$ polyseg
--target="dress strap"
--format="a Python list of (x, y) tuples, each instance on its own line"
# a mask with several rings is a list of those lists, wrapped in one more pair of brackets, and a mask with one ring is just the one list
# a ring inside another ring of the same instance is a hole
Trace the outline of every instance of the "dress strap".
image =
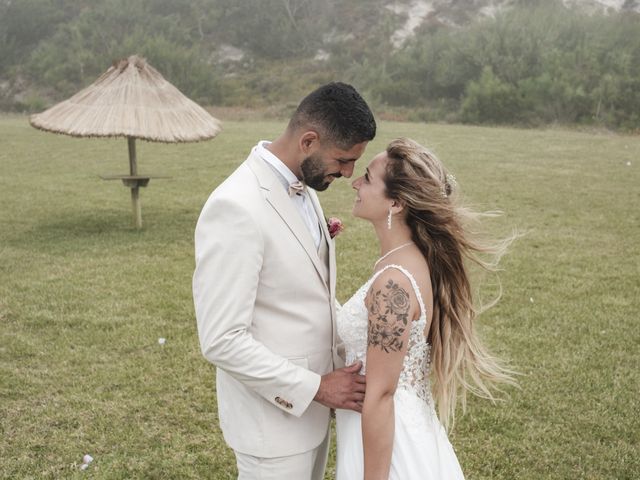
[(375, 280), (381, 273), (390, 268), (395, 268), (401, 272), (409, 279), (411, 283), (418, 301), (420, 309), (420, 315), (419, 320), (426, 319), (426, 310), (419, 287), (415, 279), (409, 271), (403, 267), (399, 265), (395, 264), (390, 264), (385, 266), (373, 275), (370, 280), (369, 285), (373, 284)]

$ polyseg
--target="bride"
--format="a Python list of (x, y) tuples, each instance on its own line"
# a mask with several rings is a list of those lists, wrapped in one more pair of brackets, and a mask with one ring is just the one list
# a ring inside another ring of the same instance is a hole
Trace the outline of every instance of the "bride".
[[(424, 147), (409, 139), (397, 139), (371, 161), (364, 175), (352, 182), (357, 195), (352, 214), (372, 222), (378, 238), (382, 255), (375, 264), (373, 275), (341, 309), (338, 319), (338, 332), (344, 344), (347, 364), (362, 362), (367, 384), (362, 414), (347, 410), (337, 410), (337, 480), (378, 479), (463, 479), (463, 474), (445, 429), (453, 420), (457, 401), (469, 391), (492, 400), (491, 385), (498, 382), (514, 383), (511, 376), (486, 350), (477, 338), (473, 325), (476, 314), (465, 260), (471, 260), (492, 271), (510, 239), (495, 246), (486, 245), (472, 238), (468, 225), (482, 216), (456, 204), (457, 183), (435, 156)], [(495, 262), (483, 262), (477, 253), (494, 254)]]

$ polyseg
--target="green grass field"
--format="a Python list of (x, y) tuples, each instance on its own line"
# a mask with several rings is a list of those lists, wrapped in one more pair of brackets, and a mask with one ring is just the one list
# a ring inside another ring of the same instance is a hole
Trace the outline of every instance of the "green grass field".
[[(285, 125), (281, 122), (224, 122), (224, 133), (210, 142), (183, 145), (138, 143), (139, 172), (171, 175), (169, 180), (154, 180), (141, 192), (144, 230), (132, 230), (129, 191), (118, 182), (101, 181), (97, 175), (128, 172), (126, 140), (74, 139), (33, 130), (24, 116), (0, 118), (0, 478), (193, 479), (234, 479), (236, 465), (217, 424), (213, 369), (200, 354), (192, 304), (193, 232), (199, 211), (212, 189), (244, 159), (256, 140), (273, 138)], [(495, 406), (472, 398), (450, 437), (468, 479), (640, 479), (640, 162), (640, 137), (558, 130), (525, 130), (384, 122), (356, 168), (357, 174), (392, 137), (409, 136), (432, 147), (455, 175), (469, 203), (479, 209), (502, 209), (506, 214), (486, 225), (497, 237), (516, 229), (526, 232), (503, 261), (501, 303), (482, 317), (479, 327), (490, 346), (520, 372), (520, 389), (510, 389), (505, 401)], [(340, 216), (348, 227), (337, 240), (339, 277), (338, 296), (342, 302), (367, 278), (379, 251), (369, 224), (349, 217), (354, 194), (344, 178), (321, 196), (326, 216)], [(79, 469), (85, 452), (96, 459), (85, 472)], [(332, 478), (334, 463), (331, 459), (326, 478)]]

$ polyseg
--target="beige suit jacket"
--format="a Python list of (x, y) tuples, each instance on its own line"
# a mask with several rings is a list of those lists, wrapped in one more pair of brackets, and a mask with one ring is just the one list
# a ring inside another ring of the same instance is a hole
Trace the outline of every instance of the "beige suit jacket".
[[(311, 235), (286, 191), (270, 167), (253, 152), (248, 159), (211, 194), (200, 215), (195, 232), (196, 267), (193, 279), (193, 293), (202, 354), (217, 367), (217, 395), (220, 424), (226, 441), (235, 451), (261, 457), (279, 457), (305, 452), (319, 445), (327, 432), (330, 410), (313, 400), (320, 383), (320, 376), (334, 370), (334, 362), (341, 362), (336, 354), (335, 301), (335, 250), (323, 220), (323, 240), (329, 243), (329, 265), (322, 265)], [(314, 190), (308, 190), (319, 219), (325, 219)]]

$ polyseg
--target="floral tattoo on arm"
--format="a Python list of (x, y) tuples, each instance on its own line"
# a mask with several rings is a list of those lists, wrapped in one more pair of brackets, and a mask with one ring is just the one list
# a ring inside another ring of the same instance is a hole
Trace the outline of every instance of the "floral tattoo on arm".
[(390, 280), (385, 286), (384, 292), (380, 290), (375, 291), (371, 290), (368, 294), (365, 302), (369, 313), (368, 338), (368, 346), (377, 347), (387, 353), (400, 351), (403, 346), (401, 337), (407, 327), (410, 304), (409, 294), (398, 284)]

